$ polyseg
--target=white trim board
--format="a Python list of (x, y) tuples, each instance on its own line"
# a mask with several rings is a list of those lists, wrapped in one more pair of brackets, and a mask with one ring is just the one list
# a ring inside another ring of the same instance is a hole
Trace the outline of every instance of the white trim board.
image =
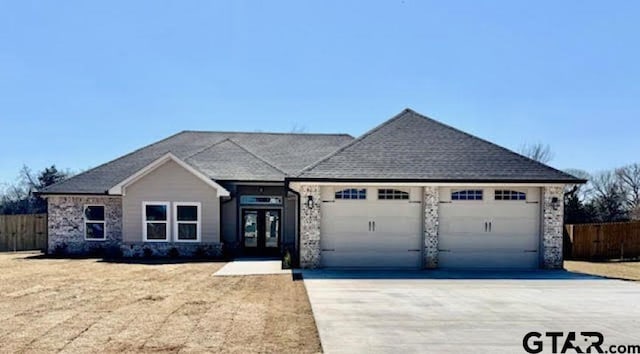
[(216, 189), (219, 197), (226, 197), (230, 196), (230, 192), (204, 174), (171, 153), (167, 153), (136, 172), (108, 190), (108, 195), (125, 195), (126, 191), (126, 187), (132, 184), (145, 176), (166, 163), (166, 162), (173, 161), (211, 187)]

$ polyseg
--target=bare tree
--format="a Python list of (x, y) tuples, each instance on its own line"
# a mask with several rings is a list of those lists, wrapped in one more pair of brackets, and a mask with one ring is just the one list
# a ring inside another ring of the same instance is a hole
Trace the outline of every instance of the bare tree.
[(630, 212), (630, 216), (634, 219), (640, 219), (640, 164), (636, 163), (615, 170), (615, 172), (624, 194), (627, 208)]
[(541, 143), (529, 144), (525, 143), (520, 147), (519, 152), (523, 155), (541, 163), (547, 163), (553, 159), (554, 155), (549, 145), (545, 145)]
[(303, 125), (299, 125), (296, 123), (295, 122), (292, 126), (291, 130), (290, 128), (290, 133), (300, 134), (301, 133), (305, 133), (306, 131), (306, 127)]
[(591, 180), (591, 184), (593, 189), (593, 196), (592, 201), (597, 210), (600, 221), (604, 222), (619, 221), (627, 219), (627, 209), (625, 206), (625, 198), (624, 193), (619, 180), (614, 171), (605, 171), (594, 175)]
[[(566, 185), (565, 189), (565, 193), (572, 191), (572, 193), (576, 193), (580, 200), (584, 202), (591, 196), (591, 183), (589, 182), (585, 184)], [(563, 171), (569, 174), (580, 179), (590, 181), (592, 177), (589, 173), (583, 170), (579, 169), (567, 169)]]

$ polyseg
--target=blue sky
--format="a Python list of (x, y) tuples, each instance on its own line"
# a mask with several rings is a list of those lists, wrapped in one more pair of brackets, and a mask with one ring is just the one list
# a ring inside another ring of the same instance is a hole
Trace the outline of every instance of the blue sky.
[(289, 131), (300, 126), (307, 132), (345, 132), (357, 136), (407, 107), (509, 148), (517, 150), (522, 143), (548, 143), (556, 154), (551, 166), (595, 171), (640, 161), (640, 45), (640, 2), (634, 1), (268, 1), (0, 1), (0, 182), (12, 182), (23, 163), (37, 170), (51, 164), (77, 171), (90, 168), (181, 130)]

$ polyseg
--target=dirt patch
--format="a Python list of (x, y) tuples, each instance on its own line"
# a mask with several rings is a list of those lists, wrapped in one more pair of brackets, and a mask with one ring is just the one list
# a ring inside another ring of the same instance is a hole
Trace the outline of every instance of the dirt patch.
[(640, 281), (640, 262), (636, 261), (632, 262), (597, 262), (575, 261), (564, 261), (564, 268), (570, 271), (607, 277), (637, 281)]
[(198, 352), (247, 353), (253, 352), (310, 353), (321, 351), (319, 338), (305, 289), (302, 281), (293, 281), (290, 275), (274, 275), (235, 277), (215, 277), (211, 275), (225, 263), (207, 262), (167, 264), (108, 263), (92, 259), (49, 259), (35, 258), (30, 254), (0, 254), (0, 345), (0, 352), (163, 352), (167, 353)]

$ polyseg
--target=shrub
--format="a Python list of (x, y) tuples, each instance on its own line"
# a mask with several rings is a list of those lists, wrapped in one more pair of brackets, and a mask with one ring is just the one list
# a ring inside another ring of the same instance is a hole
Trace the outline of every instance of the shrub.
[(143, 250), (143, 256), (146, 258), (151, 258), (153, 256), (153, 252), (150, 248), (146, 247)]
[(66, 255), (67, 251), (67, 244), (63, 242), (59, 243), (57, 243), (52, 252), (53, 255), (57, 256), (61, 256)]
[(178, 258), (180, 255), (178, 249), (175, 247), (171, 247), (173, 248), (170, 248), (167, 254), (170, 258)]

